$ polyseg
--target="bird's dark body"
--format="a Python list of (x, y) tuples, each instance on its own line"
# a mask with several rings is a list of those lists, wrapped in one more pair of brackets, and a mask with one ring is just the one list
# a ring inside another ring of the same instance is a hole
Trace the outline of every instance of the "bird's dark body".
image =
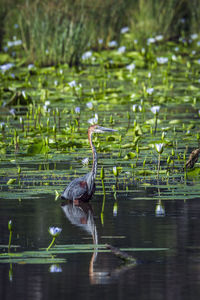
[(93, 184), (91, 188), (89, 189), (88, 185), (87, 180), (89, 177), (90, 173), (87, 174), (79, 178), (74, 179), (67, 187), (64, 191), (61, 196), (62, 199), (73, 200), (71, 201), (78, 200), (85, 201), (85, 202), (89, 201), (92, 197), (95, 191), (95, 181)]
[(93, 156), (93, 163), (91, 172), (90, 172), (83, 176), (75, 179), (71, 182), (69, 184), (63, 192), (61, 196), (61, 198), (68, 200), (75, 201), (79, 200), (87, 202), (91, 199), (95, 191), (95, 180), (97, 172), (97, 153), (92, 141), (92, 134), (95, 133), (100, 133), (116, 131), (116, 130), (111, 129), (102, 127), (98, 125), (93, 125), (89, 127), (88, 132), (88, 139), (92, 150)]

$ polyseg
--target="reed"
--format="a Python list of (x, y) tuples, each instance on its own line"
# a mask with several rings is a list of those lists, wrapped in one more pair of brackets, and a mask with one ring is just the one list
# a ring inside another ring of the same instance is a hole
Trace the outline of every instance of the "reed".
[[(98, 50), (102, 48), (107, 48), (110, 41), (114, 39), (120, 44), (124, 42), (124, 35), (120, 33), (122, 27), (128, 26), (130, 30), (129, 32), (134, 38), (138, 39), (138, 43), (145, 45), (148, 38), (160, 35), (168, 39), (177, 39), (181, 36), (185, 36), (194, 33), (199, 33), (200, 24), (200, 5), (198, 0), (171, 0), (167, 1), (163, 0), (109, 0), (105, 1), (99, 0), (45, 0), (41, 1), (37, 0), (33, 1), (29, 0), (10, 0), (6, 2), (5, 0), (0, 0), (0, 4), (4, 8), (0, 14), (0, 50), (4, 40), (4, 46), (8, 39), (13, 39), (13, 34), (23, 42), (22, 47), (17, 53), (18, 56), (22, 56), (28, 62), (40, 65), (47, 65), (68, 63), (70, 66), (80, 64), (81, 58), (83, 53), (90, 49)], [(135, 43), (129, 44), (134, 49)]]

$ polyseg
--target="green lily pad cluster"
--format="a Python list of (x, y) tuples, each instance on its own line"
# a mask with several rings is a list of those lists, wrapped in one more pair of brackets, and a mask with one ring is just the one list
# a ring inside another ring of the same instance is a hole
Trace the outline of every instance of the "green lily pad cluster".
[[(112, 187), (116, 182), (116, 175), (118, 183), (125, 182), (127, 191), (132, 189), (129, 182), (143, 185), (156, 184), (157, 173), (158, 145), (162, 145), (160, 161), (160, 183), (173, 180), (182, 180), (187, 174), (187, 179), (199, 177), (197, 162), (195, 172), (184, 169), (186, 160), (192, 150), (198, 147), (199, 139), (200, 93), (198, 88), (199, 82), (199, 36), (191, 42), (164, 42), (158, 41), (142, 48), (138, 46), (133, 50), (129, 46), (131, 42), (130, 35), (125, 35), (121, 42), (126, 46), (122, 51), (115, 48), (105, 49), (97, 52), (93, 51), (86, 64), (80, 65), (79, 70), (63, 65), (40, 68), (36, 66), (25, 66), (12, 60), (12, 64), (4, 71), (0, 73), (0, 103), (1, 107), (0, 120), (0, 156), (2, 196), (7, 198), (18, 197), (30, 197), (39, 193), (50, 193), (61, 192), (68, 182), (76, 176), (84, 174), (91, 168), (92, 162), (91, 152), (87, 137), (87, 127), (94, 123), (117, 129), (118, 134), (94, 137), (94, 143), (99, 154), (99, 165), (104, 168), (105, 189), (112, 191)], [(83, 166), (82, 162), (86, 157), (90, 158), (87, 164)], [(100, 170), (97, 184), (101, 186)], [(96, 193), (102, 193), (99, 187)]]

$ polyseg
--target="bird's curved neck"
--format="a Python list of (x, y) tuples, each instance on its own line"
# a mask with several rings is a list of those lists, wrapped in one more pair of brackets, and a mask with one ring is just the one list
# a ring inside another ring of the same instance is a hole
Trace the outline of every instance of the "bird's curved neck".
[(92, 169), (93, 177), (96, 178), (97, 170), (97, 161), (98, 159), (96, 149), (92, 141), (92, 134), (89, 130), (88, 133), (88, 138), (90, 143), (91, 149), (92, 147), (93, 157), (93, 164)]

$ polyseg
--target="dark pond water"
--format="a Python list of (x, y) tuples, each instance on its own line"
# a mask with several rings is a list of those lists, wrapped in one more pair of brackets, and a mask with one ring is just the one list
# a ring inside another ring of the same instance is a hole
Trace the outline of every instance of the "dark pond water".
[[(0, 264), (0, 274), (1, 278), (0, 299), (53, 299), (57, 298), (92, 299), (96, 298), (115, 299), (199, 299), (200, 293), (200, 277), (199, 273), (200, 265), (199, 247), (200, 203), (198, 197), (189, 201), (185, 199), (164, 201), (163, 207), (165, 214), (161, 217), (156, 210), (156, 201), (154, 197), (159, 191), (155, 188), (149, 187), (145, 189), (132, 186), (134, 191), (130, 193), (123, 192), (117, 193), (118, 212), (113, 215), (113, 205), (115, 200), (112, 192), (106, 195), (103, 226), (101, 221), (102, 195), (95, 195), (91, 203), (82, 208), (91, 219), (87, 229), (84, 221), (80, 227), (80, 222), (84, 217), (67, 209), (67, 204), (55, 201), (51, 194), (47, 195), (38, 194), (36, 198), (25, 199), (21, 202), (16, 199), (0, 199), (0, 228), (1, 244), (8, 244), (8, 236), (7, 221), (12, 218), (14, 225), (12, 243), (18, 245), (25, 249), (45, 247), (49, 244), (50, 238), (47, 232), (48, 227), (55, 224), (63, 229), (57, 240), (57, 244), (92, 244), (91, 234), (86, 232), (95, 228), (99, 244), (108, 243), (119, 248), (136, 248), (135, 251), (127, 252), (137, 258), (137, 264), (133, 266), (126, 265), (111, 253), (79, 253), (65, 254), (66, 262), (56, 266), (61, 272), (53, 272), (51, 265), (47, 264)], [(12, 280), (9, 276), (9, 271), (12, 267)], [(155, 248), (164, 248), (156, 252)]]

